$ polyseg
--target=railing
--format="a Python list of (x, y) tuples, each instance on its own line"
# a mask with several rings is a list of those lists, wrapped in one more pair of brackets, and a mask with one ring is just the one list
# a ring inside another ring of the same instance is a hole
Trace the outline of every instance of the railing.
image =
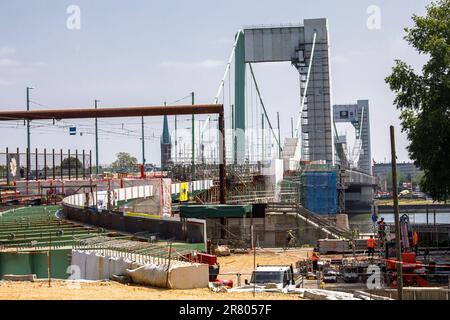
[(349, 231), (338, 227), (331, 222), (331, 221), (311, 212), (303, 207), (295, 203), (286, 203), (269, 203), (266, 211), (278, 212), (295, 213), (301, 216), (308, 222), (315, 224), (319, 228), (323, 228), (334, 237), (339, 238), (349, 238)]

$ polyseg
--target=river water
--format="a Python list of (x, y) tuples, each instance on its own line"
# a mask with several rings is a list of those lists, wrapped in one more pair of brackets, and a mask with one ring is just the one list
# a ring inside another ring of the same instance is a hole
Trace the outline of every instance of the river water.
[[(363, 214), (349, 215), (349, 221), (350, 227), (357, 227), (362, 232), (368, 232), (373, 225), (371, 218), (371, 213)], [(410, 225), (419, 224), (426, 224), (427, 220), (426, 213), (408, 213), (400, 211), (400, 217), (404, 214), (408, 214), (410, 221)], [(436, 212), (436, 224), (450, 224), (450, 211), (448, 212)], [(385, 222), (389, 224), (394, 223), (394, 212), (390, 213), (379, 213), (378, 218), (384, 217)], [(428, 215), (428, 224), (434, 224), (434, 215), (432, 211)]]

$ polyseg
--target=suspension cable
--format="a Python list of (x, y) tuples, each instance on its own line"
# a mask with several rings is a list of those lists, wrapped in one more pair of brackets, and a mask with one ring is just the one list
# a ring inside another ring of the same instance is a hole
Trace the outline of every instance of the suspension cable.
[(253, 70), (251, 63), (249, 63), (249, 65), (251, 73), (259, 99), (264, 112), (266, 118), (268, 123), (276, 142), (277, 142), (279, 148), (282, 150), (282, 148), (280, 144), (280, 140), (279, 142), (277, 136), (275, 133), (269, 118), (264, 104), (260, 93), (259, 89)]

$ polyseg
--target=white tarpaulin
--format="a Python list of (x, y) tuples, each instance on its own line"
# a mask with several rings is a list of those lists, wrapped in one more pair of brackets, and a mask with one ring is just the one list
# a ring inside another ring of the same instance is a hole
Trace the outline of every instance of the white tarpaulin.
[(125, 275), (127, 269), (140, 267), (140, 265), (122, 257), (118, 257), (104, 256), (95, 252), (86, 251), (72, 250), (72, 255), (71, 264), (78, 267), (80, 272), (79, 275), (79, 279), (92, 280), (105, 280), (110, 279), (112, 275)]
[[(98, 255), (94, 252), (86, 252), (86, 268), (85, 275), (86, 273), (85, 279), (88, 280), (102, 280), (101, 276), (103, 267), (100, 263), (100, 256)], [(100, 272), (100, 268), (101, 266), (101, 270)]]
[(135, 283), (153, 286), (180, 289), (199, 288), (208, 287), (209, 275), (209, 267), (205, 264), (197, 264), (177, 261), (173, 261), (170, 267), (168, 281), (167, 280), (167, 264), (149, 264), (143, 265), (130, 260), (128, 258), (117, 256), (104, 256), (99, 253), (94, 251), (72, 250), (72, 257), (71, 264), (79, 267), (79, 278), (86, 280), (108, 280), (114, 275), (129, 275)]
[(122, 257), (109, 257), (109, 268), (110, 276), (115, 275), (121, 276), (122, 275), (126, 275), (126, 270), (131, 267), (131, 261), (127, 260)]
[(208, 265), (204, 264), (182, 263), (177, 261), (177, 262), (170, 266), (168, 273), (167, 270), (167, 265), (148, 264), (133, 270), (127, 270), (127, 274), (135, 283), (167, 288), (174, 289), (182, 289), (207, 288), (209, 280), (209, 269)]
[(72, 250), (72, 252), (71, 265), (79, 268), (80, 273), (79, 274), (79, 278), (82, 279), (86, 279), (86, 258), (87, 256), (85, 252), (80, 251), (76, 250)]

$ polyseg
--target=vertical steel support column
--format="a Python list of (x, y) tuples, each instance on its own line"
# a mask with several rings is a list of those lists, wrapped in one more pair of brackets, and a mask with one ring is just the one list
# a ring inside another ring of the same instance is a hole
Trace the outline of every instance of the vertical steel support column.
[(5, 162), (6, 174), (7, 182), (7, 186), (9, 186), (10, 182), (10, 173), (8, 159), (8, 153), (9, 155), (8, 147), (6, 147), (6, 153)]
[(60, 149), (60, 172), (61, 180), (63, 180), (63, 151), (64, 150)]
[[(219, 142), (219, 168), (220, 194), (219, 196), (220, 204), (226, 204), (226, 174), (225, 170), (226, 164), (226, 158), (225, 135), (225, 126), (224, 113), (223, 111), (219, 113), (219, 120), (218, 118), (219, 126), (219, 135), (220, 133)], [(226, 231), (227, 223), (227, 218), (221, 218), (221, 237), (226, 239), (228, 235)]]
[(18, 162), (17, 164), (21, 166), (19, 168), (18, 166), (19, 171), (19, 175), (21, 179), (22, 177), (22, 176), (20, 172), (20, 171), (22, 167), (21, 161), (20, 158), (20, 151), (18, 146), (16, 150), (17, 157), (18, 158), (16, 158)]
[(238, 163), (243, 163), (245, 159), (245, 126), (246, 121), (245, 112), (245, 71), (246, 67), (245, 62), (245, 50), (244, 33), (241, 31), (236, 35), (237, 41), (235, 52), (235, 116), (235, 131), (233, 135), (236, 137), (236, 146), (234, 149), (235, 156), (234, 157)]
[(26, 148), (26, 178), (27, 182), (29, 180), (30, 168), (30, 162), (31, 164), (30, 156), (31, 156), (29, 148)]
[[(99, 174), (99, 158), (98, 141), (98, 121), (96, 117), (95, 120), (95, 138), (96, 156), (96, 174)], [(96, 100), (94, 101), (95, 105), (95, 109), (97, 109), (99, 100)], [(92, 160), (91, 161), (92, 163)]]
[[(27, 177), (26, 179), (28, 182), (29, 178), (31, 163), (31, 155), (30, 136), (30, 120), (28, 120), (26, 121), (27, 125)], [(32, 88), (28, 87), (26, 88), (27, 96), (27, 111), (31, 110), (30, 109), (30, 107), (29, 90)]]
[(225, 137), (225, 126), (224, 115), (223, 110), (219, 115), (219, 134), (221, 135), (219, 138), (219, 170), (220, 192), (220, 203), (225, 205), (226, 201), (226, 183), (225, 179), (226, 175), (225, 168), (226, 164), (226, 160)]
[(68, 179), (71, 180), (71, 158), (70, 149), (68, 149), (68, 159), (67, 157), (68, 161)]
[(35, 180), (37, 181), (39, 178), (38, 170), (39, 172), (38, 165), (38, 150), (36, 147), (35, 152), (35, 169), (36, 171), (35, 176), (36, 174)]
[(79, 172), (78, 168), (79, 170), (78, 165), (78, 151), (76, 148), (75, 155), (76, 160), (75, 163), (75, 175), (77, 181), (78, 179), (78, 170)]
[(27, 182), (29, 180), (30, 168), (30, 164), (31, 162), (30, 157), (30, 155), (31, 157), (29, 148), (26, 148), (26, 178)]
[(47, 155), (46, 148), (44, 148), (44, 180), (47, 180)]
[(85, 151), (83, 148), (82, 152), (83, 166), (82, 171), (83, 179), (84, 181), (86, 177), (85, 172), (86, 171), (85, 168), (86, 164), (85, 159)]
[(89, 150), (89, 173), (91, 177), (92, 174), (92, 150)]
[(53, 168), (52, 172), (53, 180), (55, 180), (56, 176), (56, 174), (55, 169), (56, 171), (55, 164), (55, 150), (53, 147), (52, 152), (52, 170)]
[(395, 139), (394, 126), (390, 126), (391, 150), (392, 177), (393, 197), (394, 212), (395, 224), (396, 244), (397, 266), (397, 284), (398, 300), (403, 300), (403, 281), (402, 266), (401, 237), (399, 215), (399, 209), (397, 189), (398, 188), (397, 175), (396, 151), (395, 148)]
[(144, 129), (144, 118), (142, 115), (141, 119), (141, 123), (142, 145), (142, 163), (145, 167), (146, 158), (145, 160), (145, 146)]
[(178, 144), (177, 127), (177, 115), (175, 115), (175, 120), (174, 118), (175, 124), (174, 123), (175, 131), (175, 150), (174, 154), (175, 162), (176, 164), (178, 159), (177, 156), (178, 148)]

